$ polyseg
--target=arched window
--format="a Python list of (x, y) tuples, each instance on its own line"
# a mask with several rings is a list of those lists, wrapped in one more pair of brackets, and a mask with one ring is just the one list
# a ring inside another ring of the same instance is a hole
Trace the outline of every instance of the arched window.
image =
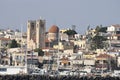
[(68, 62), (68, 65), (70, 65), (70, 62)]

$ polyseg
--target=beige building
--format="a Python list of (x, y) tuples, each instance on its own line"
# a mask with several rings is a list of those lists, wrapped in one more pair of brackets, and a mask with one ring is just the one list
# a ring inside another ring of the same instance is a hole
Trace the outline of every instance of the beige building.
[[(10, 54), (7, 55), (10, 55), (5, 57), (8, 57), (10, 61), (8, 62), (13, 66), (25, 66), (26, 60), (26, 54), (28, 54), (24, 52), (26, 52), (25, 49), (17, 48), (11, 48), (6, 51)], [(11, 59), (10, 60), (10, 58), (11, 58)]]
[(84, 54), (83, 57), (84, 61), (84, 65), (88, 66), (95, 65), (95, 59), (96, 55), (94, 54)]
[(68, 57), (64, 56), (63, 55), (61, 59), (59, 59), (59, 64), (58, 62), (59, 68), (60, 69), (72, 69), (72, 62)]
[(60, 45), (54, 45), (53, 48), (56, 49), (64, 50), (65, 47), (62, 43), (62, 42), (57, 43)]
[(50, 42), (58, 40), (59, 30), (59, 29), (56, 25), (52, 25), (54, 26), (51, 26), (48, 32), (48, 39)]
[(108, 54), (104, 53), (101, 54), (100, 53), (97, 57), (96, 55), (96, 67), (95, 65), (96, 69), (101, 69), (106, 70), (112, 68), (111, 64), (112, 66), (111, 62), (113, 59), (113, 57)]
[(107, 28), (107, 32), (108, 36), (107, 36), (110, 49), (112, 50), (113, 49), (115, 51), (119, 51), (120, 47), (120, 24), (114, 24), (116, 25), (112, 25), (108, 27)]
[(82, 40), (80, 40), (74, 41), (74, 45), (76, 45), (80, 47), (80, 49), (86, 49), (86, 40), (84, 39)]
[(12, 60), (13, 58), (12, 65), (17, 66), (25, 66), (25, 56), (26, 56), (24, 52), (13, 52), (12, 55)]
[(120, 67), (120, 57), (118, 57), (117, 62), (117, 67)]
[(33, 20), (35, 21), (29, 20), (27, 23), (27, 48), (30, 49), (41, 48), (41, 49), (45, 47), (45, 20), (43, 20), (39, 19), (41, 20)]
[(0, 62), (2, 63), (0, 65), (5, 65), (3, 66), (7, 65), (10, 65), (10, 57), (6, 56), (2, 56)]
[(11, 43), (11, 40), (8, 38), (0, 38), (0, 50), (3, 48), (7, 48), (9, 43)]

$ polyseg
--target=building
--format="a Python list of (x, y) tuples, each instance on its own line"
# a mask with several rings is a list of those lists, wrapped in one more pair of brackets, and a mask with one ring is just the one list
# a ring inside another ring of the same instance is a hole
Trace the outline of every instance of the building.
[(115, 40), (120, 40), (120, 25), (118, 24), (114, 25), (112, 25), (107, 28), (107, 29), (108, 35), (109, 33), (108, 39)]
[(59, 33), (59, 29), (56, 25), (52, 25), (54, 26), (51, 26), (48, 32), (48, 39), (50, 42), (58, 40)]
[(38, 19), (40, 20), (32, 20), (34, 21), (30, 20), (28, 21), (27, 24), (27, 48), (30, 49), (41, 48), (41, 49), (45, 47), (45, 20)]
[(28, 51), (27, 56), (27, 63), (28, 67), (34, 67), (38, 65), (38, 52), (30, 51)]
[(96, 56), (96, 60), (95, 65), (96, 69), (101, 70), (111, 70), (112, 69), (112, 65), (114, 65), (114, 61), (113, 63), (111, 63), (113, 59), (113, 57), (108, 54), (104, 53), (105, 54), (98, 54), (100, 55)]
[(59, 69), (72, 69), (72, 62), (68, 57), (64, 56), (61, 56), (63, 57), (59, 59), (59, 64), (58, 62), (59, 66)]
[(118, 24), (114, 25), (112, 25), (108, 27), (107, 28), (108, 37), (107, 37), (109, 41), (110, 49), (115, 49), (113, 50), (118, 51), (120, 48), (120, 25)]
[(86, 39), (81, 39), (83, 40), (78, 40), (74, 41), (74, 45), (78, 46), (80, 49), (86, 49)]
[(12, 65), (15, 66), (25, 66), (25, 57), (26, 59), (25, 55), (26, 56), (24, 52), (13, 52), (12, 55)]
[(69, 41), (69, 38), (67, 34), (65, 33), (60, 33), (60, 40), (63, 41)]
[(45, 43), (46, 41), (46, 47), (48, 47), (51, 48), (49, 47), (53, 48), (53, 46), (58, 44), (59, 30), (59, 29), (56, 25), (52, 25), (46, 34), (46, 38)]
[(10, 60), (10, 64), (13, 66), (25, 66), (26, 62), (26, 54), (27, 54), (25, 49), (19, 48), (11, 48), (7, 50), (9, 56), (7, 57), (12, 58)]
[(0, 38), (0, 50), (4, 48), (7, 48), (9, 46), (7, 45), (11, 43), (11, 40), (8, 38)]
[(95, 64), (95, 56), (96, 58), (95, 54), (84, 54), (83, 57), (84, 61), (84, 65), (87, 66), (94, 66)]
[(120, 67), (120, 57), (118, 57), (117, 62), (117, 67)]

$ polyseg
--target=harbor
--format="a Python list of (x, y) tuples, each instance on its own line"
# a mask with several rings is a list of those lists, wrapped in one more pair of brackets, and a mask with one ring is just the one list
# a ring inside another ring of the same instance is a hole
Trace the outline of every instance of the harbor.
[(10, 79), (15, 80), (120, 80), (120, 78), (118, 77), (109, 77), (111, 76), (105, 77), (86, 77), (85, 75), (85, 77), (71, 76), (54, 76), (56, 77), (47, 76), (43, 75), (45, 76), (35, 75), (13, 75), (12, 76), (10, 75), (1, 76), (0, 74), (0, 80), (12, 80)]

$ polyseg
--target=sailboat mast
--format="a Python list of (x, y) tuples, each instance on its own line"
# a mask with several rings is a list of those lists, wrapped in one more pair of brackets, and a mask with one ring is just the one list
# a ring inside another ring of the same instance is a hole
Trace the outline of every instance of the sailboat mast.
[(59, 69), (59, 43), (60, 41), (59, 40), (60, 34), (58, 30), (58, 48), (57, 59), (57, 69)]
[[(21, 27), (21, 54), (23, 54), (22, 51), (23, 53), (22, 48), (22, 24)], [(22, 63), (22, 58), (21, 60), (21, 65)]]

